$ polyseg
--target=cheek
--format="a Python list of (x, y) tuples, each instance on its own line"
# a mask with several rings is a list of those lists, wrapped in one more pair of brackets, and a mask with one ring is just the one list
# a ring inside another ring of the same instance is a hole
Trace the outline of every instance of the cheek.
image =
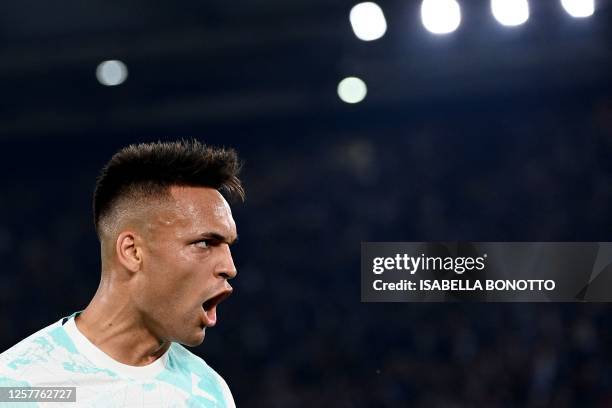
[(141, 289), (146, 295), (149, 307), (156, 307), (159, 313), (163, 311), (159, 309), (178, 310), (194, 309), (203, 300), (213, 283), (211, 279), (212, 275), (212, 266), (214, 262), (214, 254), (203, 251), (198, 251), (191, 247), (177, 247), (165, 245), (152, 248), (145, 259)]
[(133, 294), (135, 298), (139, 300), (148, 310), (155, 309), (155, 306), (166, 307), (172, 302), (171, 296), (175, 289), (173, 286), (177, 284), (175, 277), (177, 274), (177, 260), (167, 251), (155, 251), (148, 254), (144, 261), (142, 270), (138, 272), (136, 288)]
[(176, 310), (191, 307), (199, 302), (202, 295), (202, 281), (200, 275), (198, 262), (188, 255), (179, 253), (177, 256), (167, 256), (162, 259), (151, 267), (147, 279), (147, 291), (150, 295), (151, 302), (155, 302), (160, 309)]

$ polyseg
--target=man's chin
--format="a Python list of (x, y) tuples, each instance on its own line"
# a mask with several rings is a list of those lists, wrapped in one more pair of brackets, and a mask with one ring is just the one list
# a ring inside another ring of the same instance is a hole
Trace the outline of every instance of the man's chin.
[(183, 338), (178, 341), (182, 345), (190, 347), (194, 347), (198, 346), (203, 343), (203, 341), (205, 337), (205, 328), (203, 328), (193, 335), (188, 337), (187, 336)]

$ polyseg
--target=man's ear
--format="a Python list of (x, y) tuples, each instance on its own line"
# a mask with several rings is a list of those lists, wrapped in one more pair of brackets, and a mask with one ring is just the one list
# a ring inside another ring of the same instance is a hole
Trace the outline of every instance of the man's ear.
[(136, 234), (132, 231), (123, 231), (118, 236), (116, 242), (116, 252), (119, 263), (132, 272), (136, 272), (141, 268), (142, 262), (142, 249), (136, 245)]

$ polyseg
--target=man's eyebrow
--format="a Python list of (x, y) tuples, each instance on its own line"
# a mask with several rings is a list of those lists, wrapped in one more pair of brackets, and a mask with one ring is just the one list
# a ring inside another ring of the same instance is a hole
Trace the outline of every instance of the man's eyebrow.
[(214, 232), (206, 232), (200, 234), (202, 238), (212, 239), (216, 241), (222, 242), (231, 245), (235, 244), (238, 240), (238, 237), (237, 234), (235, 238), (230, 240), (229, 238), (224, 236), (224, 235)]

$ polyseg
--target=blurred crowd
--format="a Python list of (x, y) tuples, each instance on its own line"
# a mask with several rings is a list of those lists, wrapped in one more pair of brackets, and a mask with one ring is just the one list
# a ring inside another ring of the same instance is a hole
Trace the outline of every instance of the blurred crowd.
[[(260, 143), (229, 136), (224, 144), (236, 146), (245, 162), (243, 176), (247, 191), (247, 203), (233, 206), (240, 239), (233, 252), (239, 271), (233, 296), (219, 307), (220, 323), (194, 351), (222, 374), (232, 389), (238, 406), (255, 407), (414, 407), (612, 406), (611, 354), (605, 346), (612, 341), (612, 308), (605, 304), (506, 303), (376, 304), (360, 303), (360, 241), (610, 241), (612, 190), (612, 104), (602, 100), (589, 106), (490, 113), (481, 121), (477, 112), (394, 122), (381, 114), (377, 125), (344, 126), (342, 131), (311, 127), (286, 133), (254, 135)], [(96, 173), (117, 147), (93, 148), (84, 142), (43, 142), (34, 148), (26, 142), (4, 143), (0, 209), (0, 351), (67, 314), (84, 308), (97, 287), (99, 276), (99, 251), (91, 220), (90, 203)]]

